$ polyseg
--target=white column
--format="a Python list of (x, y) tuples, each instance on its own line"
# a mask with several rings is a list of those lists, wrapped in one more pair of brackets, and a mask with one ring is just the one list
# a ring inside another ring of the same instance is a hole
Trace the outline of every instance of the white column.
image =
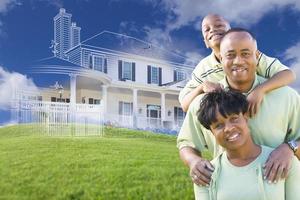
[(137, 94), (138, 90), (137, 89), (133, 89), (133, 114), (136, 115), (137, 113)]
[[(70, 121), (71, 123), (75, 123), (76, 119), (76, 75), (74, 74), (70, 74), (70, 112), (71, 110), (70, 117)], [(72, 135), (75, 134), (75, 130), (74, 127), (72, 127), (71, 132)]]
[(70, 74), (70, 102), (71, 106), (75, 106), (76, 104), (76, 75), (72, 74)]
[(165, 93), (161, 93), (161, 120), (164, 121), (165, 119), (166, 110), (165, 107)]
[(107, 101), (107, 90), (108, 86), (106, 85), (102, 85), (102, 102), (101, 100), (103, 110), (103, 114), (106, 114), (107, 112), (107, 104), (108, 106)]
[(137, 106), (138, 103), (137, 98), (137, 94), (138, 90), (137, 89), (133, 89), (133, 127), (137, 127), (137, 115), (138, 111)]

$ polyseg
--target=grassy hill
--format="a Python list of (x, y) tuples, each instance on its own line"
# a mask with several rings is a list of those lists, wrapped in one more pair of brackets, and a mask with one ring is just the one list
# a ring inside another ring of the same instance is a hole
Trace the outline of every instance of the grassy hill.
[(13, 126), (0, 128), (0, 199), (28, 199), (32, 200), (39, 199), (73, 199), (102, 199), (106, 200), (115, 199), (193, 199), (193, 188), (186, 168), (179, 159), (176, 147), (176, 138), (172, 136), (132, 130), (111, 128), (105, 128), (105, 135), (101, 137), (50, 137), (38, 135), (29, 126)]

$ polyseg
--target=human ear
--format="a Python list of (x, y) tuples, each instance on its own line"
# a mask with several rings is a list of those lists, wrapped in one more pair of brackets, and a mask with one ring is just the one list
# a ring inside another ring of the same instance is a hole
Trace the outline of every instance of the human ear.
[(255, 55), (256, 53), (256, 59), (258, 60), (261, 53), (259, 50), (256, 50)]

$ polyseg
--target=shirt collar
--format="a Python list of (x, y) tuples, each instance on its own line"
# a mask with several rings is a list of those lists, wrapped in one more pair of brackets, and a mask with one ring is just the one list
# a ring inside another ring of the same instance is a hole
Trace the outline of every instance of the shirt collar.
[[(265, 79), (259, 76), (255, 75), (254, 81), (251, 88), (248, 92), (242, 94), (247, 95), (253, 91), (256, 86), (264, 82)], [(225, 76), (224, 79), (222, 79), (219, 83), (223, 85), (224, 86), (224, 90), (227, 91), (231, 88), (230, 87), (227, 80), (227, 76)]]
[(216, 58), (213, 52), (210, 54), (210, 55), (209, 59), (211, 63), (212, 63), (214, 67), (222, 67), (221, 64)]

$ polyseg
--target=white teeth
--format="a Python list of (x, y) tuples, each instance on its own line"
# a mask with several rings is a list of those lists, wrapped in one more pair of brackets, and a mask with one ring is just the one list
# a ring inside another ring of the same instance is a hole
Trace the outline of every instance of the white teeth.
[(235, 134), (229, 137), (228, 138), (229, 141), (233, 141), (236, 140), (239, 135), (238, 133)]
[(233, 71), (240, 72), (247, 70), (244, 68), (235, 68), (237, 69), (233, 69)]

